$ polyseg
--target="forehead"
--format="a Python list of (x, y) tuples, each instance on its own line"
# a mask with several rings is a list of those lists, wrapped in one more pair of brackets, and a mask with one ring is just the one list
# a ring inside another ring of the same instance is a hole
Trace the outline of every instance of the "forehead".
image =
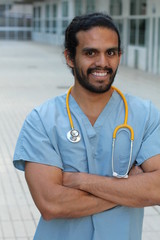
[(114, 30), (106, 28), (107, 27), (94, 27), (86, 31), (79, 31), (76, 36), (78, 41), (78, 45), (77, 48), (82, 48), (87, 47), (98, 48), (105, 47), (103, 48), (114, 47), (118, 47), (118, 36), (116, 32)]

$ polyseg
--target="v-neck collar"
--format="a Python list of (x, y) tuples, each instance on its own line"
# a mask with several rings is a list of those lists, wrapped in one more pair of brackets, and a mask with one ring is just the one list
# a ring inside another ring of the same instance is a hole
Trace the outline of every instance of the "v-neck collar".
[(119, 103), (120, 98), (118, 93), (115, 90), (112, 94), (112, 95), (108, 102), (98, 117), (94, 125), (91, 124), (88, 118), (82, 110), (76, 101), (71, 94), (69, 98), (69, 103), (70, 109), (73, 115), (75, 113), (80, 117), (87, 129), (93, 129), (100, 128), (104, 123), (109, 116), (110, 114), (116, 107)]

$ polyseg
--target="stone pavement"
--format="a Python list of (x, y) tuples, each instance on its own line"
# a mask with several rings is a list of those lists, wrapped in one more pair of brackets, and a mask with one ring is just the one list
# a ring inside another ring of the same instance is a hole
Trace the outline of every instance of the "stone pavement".
[[(1, 41), (0, 44), (0, 240), (29, 240), (33, 239), (34, 232), (39, 218), (39, 213), (32, 200), (25, 182), (23, 173), (14, 169), (12, 162), (13, 153), (18, 135), (23, 122), (27, 114), (31, 111), (33, 107), (38, 105), (47, 99), (64, 92), (71, 85), (73, 80), (69, 70), (67, 68), (62, 54), (62, 50), (58, 47), (48, 46), (31, 42), (5, 42)], [(118, 73), (115, 84), (123, 90), (145, 98), (151, 99), (160, 110), (160, 77), (121, 66)], [(143, 240), (160, 240), (160, 207), (157, 206), (145, 208), (145, 214), (143, 230)]]

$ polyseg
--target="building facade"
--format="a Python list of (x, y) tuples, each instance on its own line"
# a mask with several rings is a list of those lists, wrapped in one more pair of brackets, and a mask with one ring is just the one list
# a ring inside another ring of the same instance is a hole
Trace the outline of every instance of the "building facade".
[(32, 39), (36, 41), (47, 42), (53, 44), (62, 44), (64, 37), (64, 30), (72, 18), (76, 15), (98, 11), (109, 13), (112, 16), (120, 30), (124, 52), (122, 62), (122, 64), (148, 72), (160, 75), (160, 0), (87, 0), (47, 0), (45, 1), (33, 1), (33, 26)]
[(12, 0), (0, 0), (0, 40), (30, 40), (32, 35), (32, 5), (30, 4), (22, 4), (18, 2), (17, 3)]
[[(21, 2), (25, 6), (30, 3), (32, 10), (32, 32), (32, 40), (52, 44), (59, 45), (63, 44), (65, 28), (74, 16), (97, 11), (105, 12), (111, 15), (115, 21), (120, 31), (122, 41), (122, 45), (124, 52), (121, 64), (155, 74), (160, 75), (160, 0), (20, 0), (15, 2), (17, 7)], [(0, 6), (0, 14), (1, 12), (1, 4)], [(4, 0), (0, 0), (1, 3)], [(10, 1), (7, 0), (3, 2)]]

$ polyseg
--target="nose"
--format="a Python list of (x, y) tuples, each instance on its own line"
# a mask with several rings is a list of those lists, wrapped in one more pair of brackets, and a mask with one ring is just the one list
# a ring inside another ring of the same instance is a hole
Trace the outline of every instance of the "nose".
[(99, 54), (101, 55), (97, 56), (96, 62), (96, 66), (103, 67), (104, 68), (105, 67), (109, 67), (109, 62), (107, 57), (106, 54)]

